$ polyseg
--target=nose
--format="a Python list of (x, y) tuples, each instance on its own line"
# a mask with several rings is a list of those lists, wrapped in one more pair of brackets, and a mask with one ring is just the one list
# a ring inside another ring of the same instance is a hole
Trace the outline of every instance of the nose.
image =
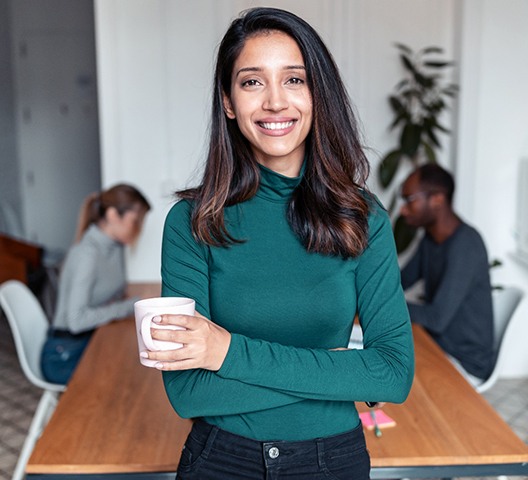
[(265, 110), (276, 111), (285, 110), (288, 106), (288, 102), (285, 93), (281, 87), (277, 85), (270, 85), (266, 90), (266, 97), (263, 106)]

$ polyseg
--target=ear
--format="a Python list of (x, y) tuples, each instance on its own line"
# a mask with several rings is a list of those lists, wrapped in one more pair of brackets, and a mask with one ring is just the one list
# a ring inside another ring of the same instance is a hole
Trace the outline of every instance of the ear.
[(118, 211), (115, 207), (108, 207), (106, 210), (105, 215), (105, 219), (109, 222), (111, 223), (121, 218)]
[(431, 194), (430, 199), (430, 205), (435, 208), (438, 208), (442, 207), (447, 204), (447, 200), (444, 193), (440, 192), (435, 193)]
[(236, 118), (236, 116), (230, 100), (228, 96), (223, 92), (222, 94), (224, 111), (225, 111), (227, 117), (232, 120)]

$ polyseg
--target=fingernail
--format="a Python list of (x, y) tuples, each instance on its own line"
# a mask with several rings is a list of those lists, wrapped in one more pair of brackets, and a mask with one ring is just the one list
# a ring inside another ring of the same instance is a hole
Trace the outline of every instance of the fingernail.
[(157, 363), (153, 366), (157, 369), (161, 370), (163, 368), (163, 364), (161, 363)]
[(161, 321), (161, 316), (156, 316), (152, 318), (152, 321), (156, 323), (160, 323)]
[(140, 357), (144, 358), (148, 358), (148, 353), (144, 351), (143, 351), (141, 352), (140, 353)]

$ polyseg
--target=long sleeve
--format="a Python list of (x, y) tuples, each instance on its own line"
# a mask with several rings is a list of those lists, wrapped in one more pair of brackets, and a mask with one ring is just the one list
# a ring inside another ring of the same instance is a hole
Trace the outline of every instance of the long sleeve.
[(69, 330), (73, 333), (77, 333), (95, 328), (117, 318), (125, 317), (133, 313), (133, 305), (137, 298), (121, 298), (123, 293), (121, 289), (117, 295), (99, 304), (93, 302), (92, 293), (97, 282), (102, 280), (97, 276), (97, 259), (89, 255), (85, 255), (75, 258), (75, 269), (68, 273), (65, 279), (69, 284), (69, 292), (66, 299), (66, 314), (68, 318)]
[(421, 242), (417, 249), (413, 254), (401, 271), (401, 280), (402, 286), (404, 290), (412, 286), (420, 279), (422, 275), (420, 267), (421, 249)]
[[(452, 239), (453, 244), (446, 248), (447, 256), (443, 261), (445, 267), (441, 280), (435, 281), (438, 285), (430, 299), (424, 304), (408, 304), (412, 322), (422, 325), (435, 334), (441, 334), (446, 331), (455, 319), (475, 287), (475, 278), (482, 274), (482, 264), (487, 269), (487, 264), (482, 254), (481, 242), (458, 246), (458, 238)], [(487, 275), (483, 275), (483, 280), (487, 279)]]
[[(214, 372), (199, 369), (175, 372), (163, 372), (163, 377), (168, 396), (174, 408), (179, 415), (185, 418), (200, 416), (219, 416), (245, 413), (268, 409), (301, 401), (301, 399), (281, 392), (268, 392), (266, 388), (245, 384), (236, 380), (222, 378)], [(190, 205), (186, 202), (180, 202), (170, 211), (165, 224), (162, 253), (162, 296), (181, 296), (195, 299), (197, 311), (210, 319), (209, 294), (208, 249), (195, 241), (190, 230)]]
[(250, 338), (234, 334), (227, 357), (218, 375), (309, 399), (342, 401), (375, 400), (397, 402), (405, 400), (412, 382), (414, 367), (413, 345), (408, 314), (402, 291), (390, 224), (384, 212), (380, 211), (374, 214), (383, 218), (371, 223), (369, 246), (357, 262), (356, 281), (358, 313), (364, 333), (364, 350), (331, 351), (324, 349), (297, 348)]
[(469, 373), (483, 379), (488, 377), (494, 364), (493, 339), (493, 316), (487, 252), (481, 236), (475, 229), (462, 222), (452, 236), (439, 245), (429, 238), (423, 240), (420, 262), (422, 266), (425, 285), (425, 304), (408, 303), (411, 321), (424, 326), (443, 350), (456, 358)]
[[(231, 333), (231, 343), (222, 367), (216, 373), (199, 369), (179, 372), (162, 372), (167, 394), (176, 412), (185, 417), (205, 417), (206, 421), (237, 434), (251, 438), (297, 440), (335, 434), (356, 427), (360, 421), (354, 401), (403, 401), (408, 394), (413, 376), (414, 359), (411, 327), (401, 285), (391, 226), (386, 212), (374, 200), (369, 218), (369, 245), (358, 258), (345, 258), (308, 252), (291, 229), (286, 214), (288, 201), (300, 179), (284, 177), (261, 166), (261, 182), (257, 194), (248, 201), (226, 208), (224, 212), (227, 230), (238, 242), (226, 247), (207, 246), (196, 240), (191, 231), (191, 204), (180, 200), (170, 211), (165, 222), (162, 251), (162, 295), (167, 296), (184, 296), (194, 298), (199, 312)], [(338, 351), (334, 349), (348, 346), (355, 314), (358, 314), (364, 331), (365, 346), (363, 350)]]
[(107, 237), (93, 225), (87, 232), (81, 243), (77, 244), (69, 251), (60, 274), (57, 308), (54, 318), (53, 324), (55, 328), (66, 329), (75, 334), (92, 329), (109, 322), (114, 319), (124, 317), (133, 313), (133, 305), (137, 298), (124, 298), (126, 282), (124, 266), (123, 247)]

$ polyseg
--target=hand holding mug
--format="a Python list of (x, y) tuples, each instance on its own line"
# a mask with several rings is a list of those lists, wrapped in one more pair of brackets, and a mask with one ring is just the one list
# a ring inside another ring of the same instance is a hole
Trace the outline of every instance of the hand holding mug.
[(215, 371), (219, 370), (227, 354), (232, 336), (228, 331), (196, 312), (192, 316), (173, 314), (165, 314), (155, 318), (155, 325), (152, 331), (152, 338), (156, 341), (183, 344), (184, 348), (179, 349), (148, 351), (148, 360), (153, 361), (155, 367), (161, 370), (183, 370), (199, 368)]
[(157, 351), (178, 349), (182, 347), (182, 343), (177, 343), (170, 341), (157, 340), (151, 336), (152, 328), (167, 329), (174, 330), (183, 328), (176, 325), (158, 325), (151, 320), (166, 313), (188, 315), (194, 315), (195, 311), (195, 301), (189, 298), (179, 297), (156, 297), (138, 301), (134, 304), (134, 308), (136, 324), (136, 330), (141, 363), (146, 366), (152, 367), (156, 366), (157, 361), (144, 357), (144, 353), (148, 350)]

